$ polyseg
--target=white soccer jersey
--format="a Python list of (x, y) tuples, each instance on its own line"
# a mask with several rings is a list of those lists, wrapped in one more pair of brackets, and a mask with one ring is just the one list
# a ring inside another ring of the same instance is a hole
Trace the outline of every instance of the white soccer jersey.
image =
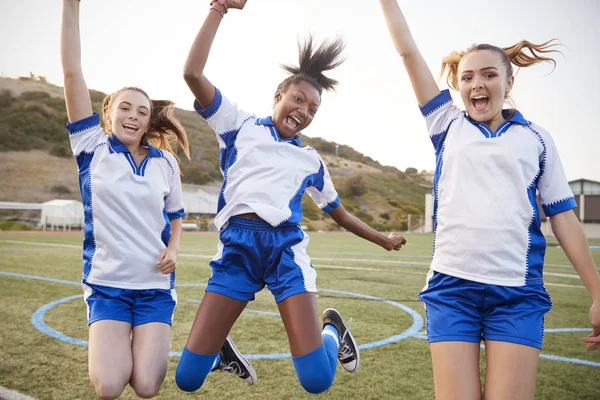
[(305, 189), (316, 204), (327, 213), (341, 204), (324, 162), (314, 148), (301, 146), (299, 137), (288, 139), (281, 138), (271, 118), (258, 118), (244, 111), (240, 110), (216, 89), (215, 99), (205, 110), (195, 101), (194, 107), (216, 133), (220, 148), (220, 165), (224, 180), (218, 204), (218, 214), (214, 221), (216, 226), (220, 231), (231, 216), (247, 213), (255, 213), (274, 227), (285, 223), (298, 224), (302, 219), (302, 196)]
[(550, 216), (575, 208), (576, 202), (566, 179), (558, 153), (550, 134), (540, 127), (526, 120), (518, 111), (494, 132), (485, 125), (470, 119), (466, 113), (454, 106), (448, 90), (444, 90), (421, 109), (427, 123), (429, 134), (436, 151), (436, 170), (434, 180), (434, 251), (431, 269), (445, 274), (478, 282), (508, 286), (519, 286), (542, 283), (542, 272), (546, 243), (540, 229), (540, 216), (536, 201), (536, 192), (538, 190), (545, 215)]
[(129, 289), (173, 289), (175, 274), (162, 274), (157, 267), (156, 260), (159, 254), (167, 245), (170, 234), (170, 220), (181, 218), (184, 212), (178, 163), (174, 156), (168, 152), (148, 145), (148, 154), (138, 167), (129, 151), (114, 135), (107, 136), (100, 125), (98, 113), (68, 125), (71, 144), (79, 169), (79, 179), (85, 216), (83, 260), (83, 283)]

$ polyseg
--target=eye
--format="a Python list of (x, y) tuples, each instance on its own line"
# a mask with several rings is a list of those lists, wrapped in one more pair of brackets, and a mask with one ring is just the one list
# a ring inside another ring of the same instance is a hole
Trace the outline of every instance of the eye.
[(485, 77), (487, 79), (491, 79), (495, 77), (496, 77), (496, 75), (492, 73), (488, 73), (490, 74), (486, 74)]
[(302, 101), (302, 99), (298, 96), (294, 96), (294, 98), (297, 103), (301, 103)]
[(129, 108), (125, 106), (122, 106), (118, 108), (121, 110), (126, 111), (130, 110), (129, 109)]
[(140, 111), (139, 113), (143, 116), (147, 116), (149, 114), (145, 111)]
[(463, 76), (461, 80), (467, 82), (468, 82), (472, 80), (472, 77), (470, 76)]
[(312, 113), (310, 114), (314, 116), (316, 114), (317, 110), (315, 109), (310, 109), (309, 112)]

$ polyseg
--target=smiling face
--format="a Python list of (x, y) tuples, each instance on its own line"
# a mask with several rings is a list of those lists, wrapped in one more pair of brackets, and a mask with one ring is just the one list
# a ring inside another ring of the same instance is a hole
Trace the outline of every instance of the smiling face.
[(508, 76), (507, 67), (499, 54), (490, 50), (481, 50), (468, 53), (462, 57), (458, 66), (458, 88), (469, 116), (476, 121), (486, 123), (493, 131), (503, 122), (502, 109), (505, 101), (512, 87), (514, 80), (513, 76)]
[(273, 109), (273, 121), (282, 138), (290, 138), (294, 136), (299, 132), (309, 126), (317, 112), (321, 101), (321, 97), (317, 89), (308, 82), (302, 80), (298, 82), (290, 84), (285, 91), (278, 90), (275, 96), (275, 105)]
[(142, 93), (134, 90), (124, 90), (116, 95), (112, 102), (110, 113), (110, 117), (113, 134), (126, 146), (139, 145), (142, 137), (147, 131), (150, 125), (151, 109), (151, 104), (149, 99)]

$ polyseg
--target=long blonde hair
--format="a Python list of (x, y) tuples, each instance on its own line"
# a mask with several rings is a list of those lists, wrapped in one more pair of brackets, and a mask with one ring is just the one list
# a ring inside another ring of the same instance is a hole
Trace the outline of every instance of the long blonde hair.
[(190, 160), (189, 143), (185, 130), (179, 121), (175, 117), (174, 103), (168, 100), (152, 100), (144, 90), (136, 87), (125, 87), (105, 97), (102, 106), (102, 120), (106, 130), (110, 130), (112, 125), (110, 114), (113, 100), (117, 98), (122, 92), (129, 90), (138, 92), (144, 95), (149, 101), (151, 105), (151, 113), (148, 131), (144, 134), (144, 138), (152, 145), (170, 152), (179, 160), (176, 153), (178, 148), (182, 149), (186, 157)]
[(488, 44), (475, 44), (471, 46), (466, 50), (461, 52), (455, 51), (443, 58), (441, 68), (440, 77), (447, 73), (446, 80), (449, 87), (458, 91), (458, 66), (463, 56), (472, 52), (484, 50), (489, 50), (499, 54), (506, 68), (507, 78), (513, 77), (513, 64), (519, 68), (528, 67), (543, 62), (549, 62), (556, 66), (556, 61), (552, 57), (545, 55), (549, 53), (562, 53), (554, 48), (561, 45), (556, 38), (543, 43), (537, 44), (523, 40), (510, 47), (502, 48)]

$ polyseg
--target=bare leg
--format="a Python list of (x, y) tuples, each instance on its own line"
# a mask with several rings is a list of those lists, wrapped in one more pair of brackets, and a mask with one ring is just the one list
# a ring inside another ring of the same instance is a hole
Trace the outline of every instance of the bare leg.
[(456, 341), (447, 341), (443, 342), (430, 343), (436, 400), (480, 400), (482, 396), (479, 366), (480, 348), (480, 344), (476, 343)]
[(133, 369), (130, 384), (140, 398), (150, 398), (156, 396), (166, 375), (171, 342), (171, 328), (169, 324), (158, 322), (154, 322), (136, 326), (133, 329), (132, 346), (133, 362)]
[(303, 293), (289, 297), (278, 304), (279, 311), (282, 317), (287, 334), (291, 352), (294, 357), (304, 355), (313, 351), (322, 345), (321, 328), (321, 323), (318, 318), (318, 316), (315, 293)]
[(486, 375), (484, 397), (487, 400), (524, 400), (533, 399), (536, 385), (536, 373), (540, 350), (533, 347), (512, 343), (488, 340), (486, 340)]
[(246, 306), (247, 302), (237, 300), (212, 292), (206, 292), (202, 300), (198, 311), (192, 326), (188, 340), (186, 345), (187, 349), (195, 353), (204, 354), (213, 354), (218, 352), (223, 344), (232, 326)]
[(131, 378), (133, 364), (132, 357), (130, 336), (131, 332), (131, 324), (126, 322), (110, 320), (101, 320), (91, 324), (89, 328), (89, 343), (88, 351), (90, 380), (95, 389), (99, 399), (117, 399)]

